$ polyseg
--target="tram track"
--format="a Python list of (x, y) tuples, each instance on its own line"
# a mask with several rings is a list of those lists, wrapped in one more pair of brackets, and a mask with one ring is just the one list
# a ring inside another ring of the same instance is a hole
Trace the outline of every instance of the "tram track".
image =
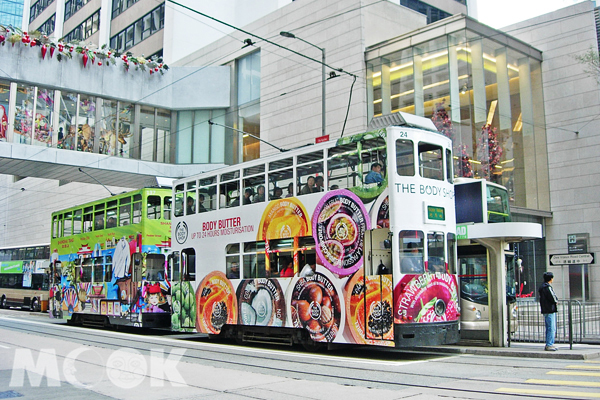
[[(183, 349), (187, 352), (180, 359), (185, 362), (202, 363), (221, 368), (237, 369), (297, 379), (330, 381), (345, 385), (373, 387), (388, 389), (408, 388), (433, 390), (451, 393), (462, 392), (497, 397), (505, 394), (492, 391), (457, 388), (443, 382), (433, 386), (413, 382), (415, 378), (433, 380), (460, 381), (462, 385), (466, 382), (488, 383), (492, 385), (507, 385), (506, 379), (473, 379), (468, 377), (418, 373), (406, 371), (407, 365), (434, 361), (444, 363), (451, 363), (450, 358), (456, 357), (446, 355), (433, 359), (405, 362), (323, 354), (293, 353), (281, 350), (227, 345), (198, 341), (182, 340), (171, 334), (139, 336), (138, 334), (109, 331), (101, 331), (38, 321), (34, 322), (0, 317), (4, 329), (35, 335), (47, 335), (64, 339), (67, 335), (72, 342), (108, 349), (131, 348), (143, 354), (150, 354), (149, 345), (159, 345)], [(533, 398), (572, 399), (572, 397), (524, 394), (512, 394), (516, 397)], [(500, 367), (536, 370), (537, 366), (526, 366), (503, 365)], [(0, 338), (0, 342), (14, 346), (16, 345)], [(104, 336), (98, 337), (97, 332), (106, 332)], [(465, 364), (478, 365), (483, 364), (470, 362)], [(270, 362), (275, 362), (278, 366), (269, 365)], [(191, 384), (198, 389), (204, 387)], [(377, 351), (378, 356), (386, 353)], [(364, 376), (378, 377), (368, 379)], [(391, 351), (396, 354), (403, 351)], [(381, 370), (382, 364), (387, 369)]]

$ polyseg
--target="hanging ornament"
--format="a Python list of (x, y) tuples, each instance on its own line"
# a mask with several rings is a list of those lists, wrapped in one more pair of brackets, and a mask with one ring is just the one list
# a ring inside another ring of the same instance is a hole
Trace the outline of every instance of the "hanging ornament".
[(84, 67), (86, 67), (88, 60), (89, 56), (88, 58), (87, 52), (84, 52), (82, 58)]

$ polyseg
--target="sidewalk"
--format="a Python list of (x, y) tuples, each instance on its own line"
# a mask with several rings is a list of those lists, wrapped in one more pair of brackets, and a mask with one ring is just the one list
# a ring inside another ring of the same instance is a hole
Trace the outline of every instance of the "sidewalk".
[(600, 345), (586, 344), (574, 344), (571, 350), (569, 344), (559, 343), (554, 344), (560, 349), (554, 352), (544, 351), (544, 343), (511, 342), (509, 347), (491, 347), (488, 342), (468, 340), (460, 342), (456, 345), (432, 346), (428, 347), (418, 347), (419, 351), (459, 354), (468, 354), (490, 356), (524, 357), (531, 358), (563, 359), (568, 360), (587, 360), (600, 358)]

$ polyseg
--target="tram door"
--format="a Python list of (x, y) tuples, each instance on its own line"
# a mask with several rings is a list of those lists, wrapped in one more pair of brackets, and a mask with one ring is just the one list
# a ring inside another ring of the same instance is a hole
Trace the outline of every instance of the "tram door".
[(195, 328), (195, 324), (194, 319), (190, 317), (190, 313), (195, 312), (195, 308), (190, 306), (195, 303), (194, 301), (194, 290), (192, 284), (195, 280), (196, 261), (195, 258), (195, 249), (190, 248), (182, 250), (177, 274), (178, 284), (174, 285), (173, 294), (173, 298), (179, 300), (179, 310), (174, 310), (174, 313), (179, 316), (179, 324), (180, 328)]
[(365, 280), (365, 292), (363, 297), (365, 314), (365, 338), (371, 340), (393, 340), (393, 291), (391, 242), (389, 240), (389, 229), (375, 229), (365, 232), (365, 248), (363, 269)]

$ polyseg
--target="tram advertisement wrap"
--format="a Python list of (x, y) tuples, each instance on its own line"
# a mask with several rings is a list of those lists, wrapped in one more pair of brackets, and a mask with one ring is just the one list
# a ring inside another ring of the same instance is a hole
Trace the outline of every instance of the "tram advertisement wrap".
[(395, 305), (394, 306), (394, 323), (427, 322), (433, 322), (454, 321), (458, 319), (458, 300), (456, 279), (454, 275), (442, 273), (427, 273), (420, 275), (405, 275), (397, 285), (394, 290)]

